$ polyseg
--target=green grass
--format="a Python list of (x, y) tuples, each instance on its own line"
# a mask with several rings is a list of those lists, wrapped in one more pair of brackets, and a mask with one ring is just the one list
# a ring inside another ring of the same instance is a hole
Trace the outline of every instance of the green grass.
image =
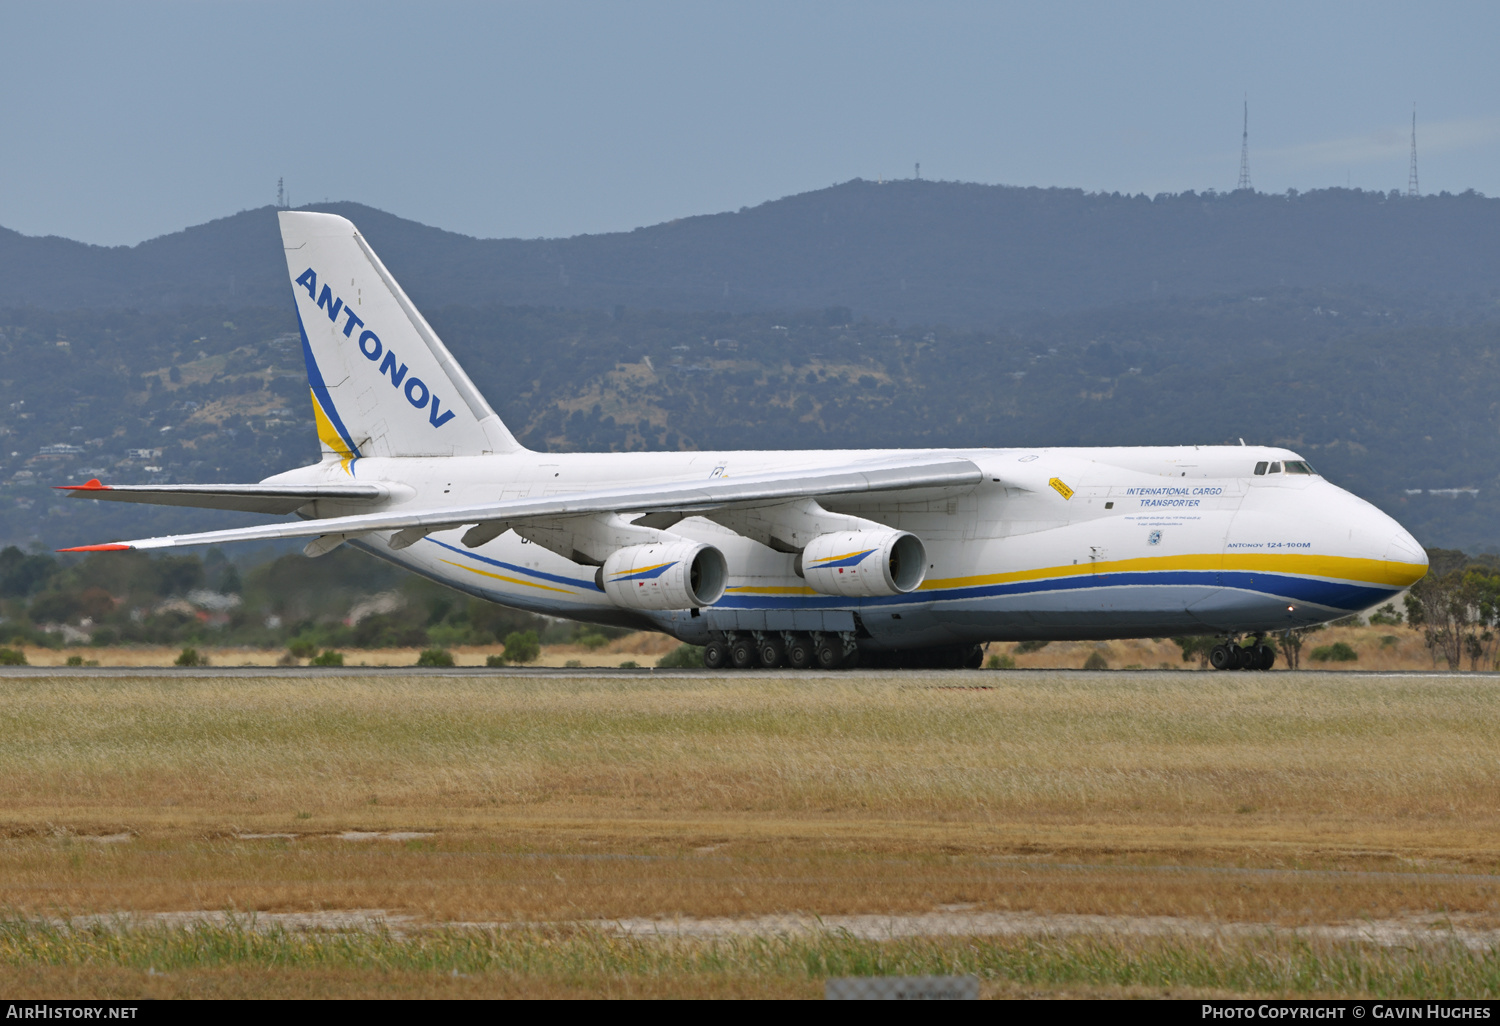
[(1205, 990), (1240, 994), (1401, 998), (1494, 998), (1500, 995), (1500, 952), (1473, 952), (1457, 944), (1394, 949), (1352, 944), (1320, 945), (1289, 938), (1226, 944), (1216, 940), (1143, 942), (1108, 938), (1073, 940), (962, 938), (871, 941), (839, 933), (698, 941), (629, 938), (585, 928), (488, 930), (438, 929), (402, 936), (386, 931), (330, 932), (256, 929), (248, 918), (219, 926), (72, 929), (16, 919), (0, 921), (0, 967), (120, 968), (166, 972), (213, 969), (298, 971), (320, 969), (447, 974), (503, 973), (513, 977), (558, 978), (756, 978), (769, 981), (819, 981), (832, 976), (974, 974), (992, 984), (1044, 988)]

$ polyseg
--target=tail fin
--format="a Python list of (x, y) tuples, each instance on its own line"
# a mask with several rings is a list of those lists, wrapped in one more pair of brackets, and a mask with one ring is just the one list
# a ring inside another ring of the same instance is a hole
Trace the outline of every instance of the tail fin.
[(350, 221), (332, 214), (282, 211), (278, 214), (296, 305), (318, 432), (326, 458), (338, 458), (352, 475), (353, 460), (364, 457), (472, 455), (515, 452), (522, 449)]

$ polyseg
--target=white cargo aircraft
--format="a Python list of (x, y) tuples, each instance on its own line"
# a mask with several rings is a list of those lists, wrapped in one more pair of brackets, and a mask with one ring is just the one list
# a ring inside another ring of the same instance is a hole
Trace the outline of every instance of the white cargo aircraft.
[(1422, 578), (1428, 562), (1422, 548), (1401, 526), (1373, 506), (1326, 481), (1292, 450), (1254, 446), (574, 453), (532, 452), (517, 442), (349, 220), (323, 213), (279, 213), (323, 460), (252, 484), (109, 486), (93, 481), (70, 489), (75, 497), (290, 514), (296, 521), (63, 550), (151, 549), (303, 537), (310, 557), (347, 543), (473, 596), (546, 615), (657, 630), (703, 647), (709, 667), (978, 666), (982, 642), (1220, 634), (1211, 659), (1217, 668), (1269, 668), (1275, 658), (1267, 636), (1375, 606)]

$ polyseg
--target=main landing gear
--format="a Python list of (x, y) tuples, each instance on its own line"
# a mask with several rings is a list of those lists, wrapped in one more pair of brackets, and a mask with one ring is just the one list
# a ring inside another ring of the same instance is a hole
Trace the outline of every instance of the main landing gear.
[(704, 665), (709, 669), (745, 669), (789, 666), (795, 669), (851, 669), (859, 664), (859, 652), (853, 632), (818, 632), (749, 631), (716, 634), (704, 648)]
[(1215, 670), (1270, 670), (1275, 663), (1276, 649), (1266, 643), (1264, 634), (1257, 634), (1246, 643), (1234, 638), (1229, 638), (1214, 647), (1209, 654), (1209, 661)]

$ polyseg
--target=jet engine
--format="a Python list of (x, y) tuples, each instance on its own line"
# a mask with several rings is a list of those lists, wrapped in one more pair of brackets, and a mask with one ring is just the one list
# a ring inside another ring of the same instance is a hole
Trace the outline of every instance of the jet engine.
[(923, 582), (927, 568), (925, 547), (919, 538), (907, 532), (889, 530), (885, 531), (848, 531), (820, 535), (811, 540), (799, 557), (798, 570), (809, 586), (824, 594), (852, 597), (887, 596), (911, 592)]
[(723, 595), (728, 576), (726, 559), (716, 547), (681, 538), (674, 540), (617, 549), (605, 561), (596, 578), (602, 589), (616, 605), (637, 609), (663, 610), (697, 608), (712, 605)]

